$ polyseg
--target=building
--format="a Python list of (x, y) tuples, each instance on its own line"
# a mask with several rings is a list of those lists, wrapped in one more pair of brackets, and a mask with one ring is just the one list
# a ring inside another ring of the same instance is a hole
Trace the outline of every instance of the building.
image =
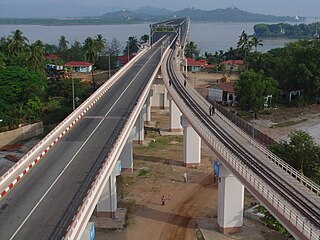
[(184, 66), (184, 70), (185, 72), (187, 68), (187, 71), (192, 72), (198, 72), (203, 69), (208, 65), (207, 61), (205, 60), (194, 60), (191, 58), (186, 58), (186, 61), (188, 62), (183, 61)]
[(63, 65), (66, 67), (70, 67), (72, 68), (72, 72), (76, 72), (87, 73), (91, 72), (94, 64), (93, 63), (77, 61), (71, 61), (73, 62), (69, 62)]
[(221, 103), (234, 104), (236, 101), (236, 99), (234, 87), (234, 82), (220, 82), (222, 83), (218, 83), (212, 86), (208, 89), (208, 98), (217, 102)]
[(245, 63), (244, 62), (243, 60), (227, 60), (222, 63), (226, 66), (226, 70), (236, 70)]

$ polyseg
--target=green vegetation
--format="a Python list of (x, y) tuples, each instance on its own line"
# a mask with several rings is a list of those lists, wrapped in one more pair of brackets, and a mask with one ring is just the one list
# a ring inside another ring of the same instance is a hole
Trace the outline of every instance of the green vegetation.
[[(21, 124), (27, 124), (42, 120), (46, 124), (56, 124), (65, 118), (72, 110), (72, 85), (74, 85), (76, 99), (76, 106), (80, 105), (92, 92), (97, 86), (94, 80), (92, 70), (92, 88), (78, 79), (73, 80), (66, 74), (72, 70), (68, 69), (58, 73), (44, 68), (46, 64), (61, 65), (69, 61), (88, 61), (95, 64), (98, 69), (105, 70), (116, 67), (115, 57), (119, 55), (120, 45), (118, 41), (114, 38), (109, 44), (100, 33), (94, 38), (88, 37), (83, 44), (77, 41), (70, 45), (69, 41), (63, 35), (60, 38), (57, 45), (44, 44), (39, 40), (32, 44), (28, 44), (28, 40), (19, 29), (11, 33), (8, 37), (1, 37), (0, 42), (0, 118), (1, 120), (0, 127), (1, 131), (17, 128)], [(127, 43), (131, 54), (135, 54), (138, 50), (140, 45), (136, 37), (130, 37)], [(44, 57), (50, 53), (57, 57), (48, 60)], [(148, 41), (148, 35), (140, 37), (142, 43)], [(108, 64), (110, 58), (110, 65)]]
[[(270, 150), (301, 173), (302, 175), (306, 176), (318, 184), (320, 184), (320, 147), (314, 141), (310, 135), (306, 132), (299, 130), (290, 133), (289, 138), (290, 138), (289, 142), (283, 141), (277, 144), (270, 146)], [(282, 233), (287, 237), (290, 237), (290, 233), (262, 206), (259, 206), (258, 210), (265, 215), (261, 220), (263, 221), (265, 225)]]
[(287, 38), (319, 38), (319, 35), (316, 35), (317, 32), (320, 32), (320, 25), (319, 27), (316, 23), (308, 24), (298, 24), (294, 25), (286, 23), (280, 23), (276, 24), (258, 24), (254, 26), (254, 32), (257, 37), (274, 38), (284, 37)]

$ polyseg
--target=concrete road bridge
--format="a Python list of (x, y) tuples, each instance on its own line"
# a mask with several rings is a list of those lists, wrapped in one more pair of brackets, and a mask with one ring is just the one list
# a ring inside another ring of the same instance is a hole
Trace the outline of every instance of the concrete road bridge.
[(189, 31), (190, 22), (188, 18), (167, 21), (150, 25), (151, 36), (150, 45), (141, 50), (132, 60), (121, 69), (73, 112), (7, 172), (0, 179), (0, 239), (90, 239), (85, 230), (92, 215), (115, 218), (117, 206), (116, 187), (116, 176), (123, 171), (133, 171), (132, 142), (143, 143), (144, 137), (144, 123), (151, 120), (151, 104), (170, 108), (170, 131), (184, 131), (184, 163), (186, 167), (200, 164), (201, 138), (213, 150), (218, 157), (219, 178), (218, 225), (221, 232), (239, 231), (243, 223), (244, 186), (298, 239), (320, 239), (320, 188), (269, 151), (237, 127), (218, 111), (211, 117), (208, 110), (211, 105), (187, 84), (181, 69), (181, 63), (184, 57), (183, 51)]

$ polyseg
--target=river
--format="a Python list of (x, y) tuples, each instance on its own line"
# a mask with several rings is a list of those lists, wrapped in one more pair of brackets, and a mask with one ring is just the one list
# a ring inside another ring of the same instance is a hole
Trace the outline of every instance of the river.
[[(37, 40), (41, 40), (45, 43), (53, 44), (57, 44), (61, 35), (64, 35), (71, 44), (75, 41), (83, 42), (88, 36), (93, 37), (100, 34), (110, 42), (113, 37), (120, 41), (120, 42), (123, 47), (129, 36), (137, 36), (139, 38), (145, 34), (149, 34), (149, 26), (148, 22), (143, 24), (119, 25), (96, 25), (74, 26), (50, 26), (28, 25), (0, 25), (0, 37), (7, 36), (13, 31), (17, 29), (21, 30), (31, 43)], [(190, 33), (189, 40), (195, 42), (202, 53), (228, 49), (231, 47), (235, 47), (240, 35), (243, 30), (249, 34), (253, 34), (253, 26), (258, 23), (238, 23), (232, 22), (224, 23), (222, 22), (198, 23), (191, 22)], [(285, 39), (265, 39), (263, 42), (263, 46), (258, 49), (264, 52), (277, 47), (283, 47), (288, 42), (293, 40)]]

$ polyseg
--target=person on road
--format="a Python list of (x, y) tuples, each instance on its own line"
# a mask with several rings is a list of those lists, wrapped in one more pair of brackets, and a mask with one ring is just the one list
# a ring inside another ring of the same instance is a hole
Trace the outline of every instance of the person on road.
[(163, 195), (161, 199), (162, 206), (166, 205), (165, 204), (165, 196)]
[(187, 183), (187, 174), (185, 172), (183, 175), (184, 183)]

